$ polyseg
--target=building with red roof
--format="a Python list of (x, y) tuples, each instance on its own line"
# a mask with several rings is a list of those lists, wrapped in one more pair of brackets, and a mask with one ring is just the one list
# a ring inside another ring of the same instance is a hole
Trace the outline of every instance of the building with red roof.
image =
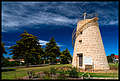
[(117, 55), (111, 54), (112, 57), (114, 62), (119, 62), (119, 56)]
[(119, 57), (118, 55), (114, 55), (117, 60)]
[(13, 61), (17, 61), (22, 62), (24, 63), (24, 59), (8, 59), (9, 62)]
[(13, 59), (9, 59), (7, 60), (11, 62), (12, 61), (16, 61)]

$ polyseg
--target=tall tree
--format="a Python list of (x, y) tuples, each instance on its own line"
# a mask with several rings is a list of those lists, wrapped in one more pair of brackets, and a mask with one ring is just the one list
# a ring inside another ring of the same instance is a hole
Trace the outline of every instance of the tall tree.
[(108, 63), (113, 63), (113, 60), (111, 56), (107, 56)]
[(63, 64), (70, 64), (68, 63), (72, 61), (72, 57), (68, 49), (66, 47), (65, 51), (64, 49), (60, 56), (60, 61), (61, 59), (60, 63)]
[(113, 61), (114, 64), (115, 62), (115, 54), (111, 54), (111, 57)]
[(39, 41), (36, 36), (33, 35), (28, 33), (29, 32), (23, 31), (25, 32), (21, 34), (20, 37), (22, 37), (20, 40), (16, 41), (16, 45), (11, 46), (9, 49), (13, 49), (11, 51), (12, 53), (10, 54), (12, 54), (14, 58), (23, 59), (24, 59), (26, 64), (27, 64), (28, 67), (30, 62), (32, 64), (37, 62), (38, 60), (39, 58), (40, 60), (40, 56), (43, 52), (40, 44)]
[(54, 38), (53, 37), (48, 41), (50, 42), (46, 44), (45, 51), (47, 59), (51, 61), (50, 62), (51, 64), (55, 64), (56, 62), (56, 58), (60, 56), (60, 49), (58, 45), (57, 47), (57, 44)]
[(4, 43), (1, 42), (1, 53), (3, 58), (3, 53), (7, 54), (7, 52), (6, 52), (4, 47)]
[(7, 52), (6, 52), (4, 47), (4, 43), (1, 42), (1, 65), (3, 66), (7, 66), (8, 60), (9, 59), (6, 59), (3, 55), (3, 54), (7, 54)]

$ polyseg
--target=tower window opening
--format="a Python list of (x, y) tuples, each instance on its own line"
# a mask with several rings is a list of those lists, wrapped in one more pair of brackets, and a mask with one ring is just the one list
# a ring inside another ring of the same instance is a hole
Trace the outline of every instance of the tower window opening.
[(83, 62), (83, 54), (81, 53), (79, 54), (77, 54), (77, 55), (79, 59), (79, 66), (81, 66), (82, 68)]
[(82, 43), (82, 40), (79, 40), (80, 43)]
[(82, 31), (79, 33), (82, 34)]

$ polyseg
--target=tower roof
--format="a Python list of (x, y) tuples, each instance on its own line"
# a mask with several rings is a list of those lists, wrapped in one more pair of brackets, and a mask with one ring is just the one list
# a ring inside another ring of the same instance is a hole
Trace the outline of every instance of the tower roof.
[(95, 20), (96, 22), (98, 19), (98, 17), (95, 17), (91, 19), (87, 19), (78, 21), (77, 25), (81, 25), (79, 26), (82, 27), (86, 24), (91, 22)]

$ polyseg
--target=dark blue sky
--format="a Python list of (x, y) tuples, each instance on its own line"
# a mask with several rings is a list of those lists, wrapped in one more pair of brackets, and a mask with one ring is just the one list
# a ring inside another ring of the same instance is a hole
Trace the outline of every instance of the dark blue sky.
[[(49, 41), (51, 37), (54, 37), (57, 43), (60, 47), (61, 51), (65, 49), (66, 48), (68, 48), (71, 54), (72, 55), (73, 55), (72, 38), (72, 34), (73, 28), (75, 28), (77, 24), (77, 21), (83, 19), (83, 13), (86, 12), (89, 14), (93, 13), (97, 13), (99, 18), (99, 21), (98, 21), (101, 34), (103, 41), (104, 46), (106, 54), (107, 55), (111, 55), (109, 54), (113, 53), (118, 55), (118, 9), (118, 2), (107, 2), (103, 1), (105, 2), (2, 2), (2, 42), (5, 43), (5, 47), (8, 53), (9, 54), (10, 53), (8, 49), (10, 46), (15, 44), (17, 39), (18, 40), (20, 39), (19, 35), (25, 31), (23, 30), (27, 30), (30, 33), (38, 37), (41, 44), (41, 45), (45, 46), (45, 44)], [(7, 57), (11, 55), (6, 55), (5, 55)], [(89, 19), (90, 17), (89, 15), (89, 17), (87, 16)]]

